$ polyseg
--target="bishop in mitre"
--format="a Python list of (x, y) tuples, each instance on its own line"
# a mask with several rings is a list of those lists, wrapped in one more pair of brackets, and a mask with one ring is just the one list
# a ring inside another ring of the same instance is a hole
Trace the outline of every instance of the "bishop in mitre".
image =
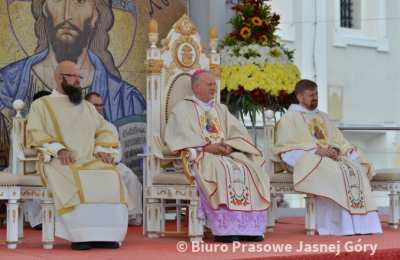
[(89, 249), (93, 247), (110, 248), (118, 248), (127, 233), (128, 215), (128, 208), (133, 206), (130, 200), (120, 174), (113, 163), (119, 156), (117, 149), (119, 145), (117, 138), (107, 126), (106, 122), (96, 110), (93, 105), (82, 99), (82, 89), (80, 85), (80, 75), (77, 65), (69, 61), (59, 63), (55, 72), (55, 78), (57, 85), (51, 95), (40, 98), (32, 104), (28, 117), (27, 130), (28, 146), (41, 149), (49, 161), (43, 165), (43, 179), (53, 196), (56, 209), (56, 216), (55, 235), (72, 242), (71, 247), (77, 250)]
[(371, 191), (370, 180), (374, 174), (373, 168), (361, 155), (343, 136), (336, 126), (329, 120), (327, 115), (317, 109), (318, 103), (318, 92), (316, 83), (309, 80), (300, 80), (295, 87), (295, 94), (300, 104), (292, 104), (286, 113), (277, 124), (276, 135), (275, 152), (287, 165), (293, 169), (293, 179), (295, 191), (316, 195), (316, 227), (319, 235), (346, 235), (382, 233), (380, 221)]
[(176, 152), (186, 151), (189, 155), (191, 173), (197, 183), (200, 200), (200, 215), (204, 215), (207, 225), (211, 230), (217, 242), (246, 241), (261, 241), (266, 227), (266, 211), (270, 203), (268, 174), (263, 169), (264, 162), (261, 153), (252, 143), (247, 131), (235, 117), (231, 115), (225, 106), (215, 102), (216, 86), (215, 78), (212, 73), (204, 70), (198, 70), (191, 76), (191, 86), (194, 94), (177, 103), (170, 115), (165, 130), (165, 142), (170, 150)]

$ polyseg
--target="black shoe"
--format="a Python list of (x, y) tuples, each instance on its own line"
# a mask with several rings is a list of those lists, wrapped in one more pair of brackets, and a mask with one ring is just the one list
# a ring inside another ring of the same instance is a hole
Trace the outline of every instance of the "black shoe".
[(96, 242), (90, 242), (90, 245), (94, 248), (99, 248), (116, 249), (120, 247), (120, 246), (118, 242), (99, 241), (94, 241)]
[(264, 236), (239, 236), (240, 241), (256, 242), (259, 242), (264, 240)]
[(71, 249), (74, 250), (87, 250), (91, 249), (91, 246), (89, 242), (72, 242), (71, 245)]
[(42, 230), (42, 224), (39, 224), (35, 226), (34, 225), (33, 229), (38, 230)]
[(239, 241), (239, 237), (237, 236), (214, 236), (214, 240), (217, 242), (226, 243), (231, 243), (235, 241)]

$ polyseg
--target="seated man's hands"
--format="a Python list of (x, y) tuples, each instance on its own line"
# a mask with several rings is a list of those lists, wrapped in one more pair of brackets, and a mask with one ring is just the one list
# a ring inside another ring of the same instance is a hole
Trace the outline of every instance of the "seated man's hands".
[(232, 147), (226, 144), (222, 144), (225, 148), (225, 154), (223, 155), (228, 155), (232, 153), (234, 150)]
[(337, 161), (339, 158), (339, 154), (337, 150), (330, 146), (325, 148), (318, 146), (317, 150), (318, 151), (314, 152), (322, 157), (327, 157)]
[(57, 156), (59, 160), (60, 160), (63, 165), (69, 165), (75, 162), (75, 158), (72, 152), (66, 149), (62, 149), (58, 151)]
[(233, 152), (233, 148), (225, 144), (218, 143), (216, 144), (209, 144), (204, 147), (204, 152), (213, 153), (211, 154), (220, 155), (224, 155), (222, 156), (228, 155)]
[(95, 154), (96, 159), (100, 160), (105, 163), (112, 164), (114, 159), (112, 157), (109, 153), (99, 152)]

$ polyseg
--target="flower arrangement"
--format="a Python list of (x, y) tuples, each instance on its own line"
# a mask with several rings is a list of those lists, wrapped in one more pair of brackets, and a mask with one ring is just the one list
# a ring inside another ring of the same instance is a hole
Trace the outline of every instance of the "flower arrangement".
[(280, 43), (276, 33), (280, 17), (271, 11), (271, 7), (262, 0), (241, 0), (231, 8), (236, 12), (229, 22), (234, 30), (224, 38), (221, 44), (221, 80), (222, 100), (233, 113), (239, 113), (243, 119), (244, 114), (248, 114), (254, 126), (257, 112), (261, 112), (267, 109), (283, 112), (295, 99), (293, 92), (295, 83), (300, 79), (300, 73), (296, 65), (292, 64), (294, 51), (286, 48)]

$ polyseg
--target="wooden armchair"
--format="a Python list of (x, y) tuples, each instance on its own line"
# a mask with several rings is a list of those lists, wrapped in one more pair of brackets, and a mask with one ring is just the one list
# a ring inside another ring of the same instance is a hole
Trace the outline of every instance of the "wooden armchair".
[[(192, 94), (190, 79), (191, 74), (197, 69), (201, 68), (211, 70), (219, 77), (219, 56), (216, 51), (217, 39), (215, 29), (210, 32), (210, 54), (205, 54), (202, 49), (200, 38), (196, 28), (188, 16), (184, 15), (175, 23), (166, 38), (162, 42), (162, 48), (157, 47), (158, 36), (156, 22), (152, 20), (149, 26), (149, 37), (150, 47), (147, 51), (146, 71), (147, 75), (147, 146), (148, 152), (145, 156), (144, 171), (144, 233), (149, 237), (158, 237), (172, 232), (166, 232), (166, 208), (175, 208), (177, 221), (176, 229), (173, 233), (183, 233), (181, 221), (181, 212), (185, 209), (188, 220), (188, 229), (187, 234), (191, 240), (201, 240), (203, 235), (203, 221), (197, 217), (197, 210), (199, 199), (195, 184), (190, 177), (189, 168), (185, 159), (185, 153), (174, 154), (167, 150), (163, 141), (163, 133), (170, 113), (175, 104), (187, 96)], [(217, 80), (218, 89), (219, 91), (219, 80)], [(216, 101), (219, 102), (219, 95)]]

